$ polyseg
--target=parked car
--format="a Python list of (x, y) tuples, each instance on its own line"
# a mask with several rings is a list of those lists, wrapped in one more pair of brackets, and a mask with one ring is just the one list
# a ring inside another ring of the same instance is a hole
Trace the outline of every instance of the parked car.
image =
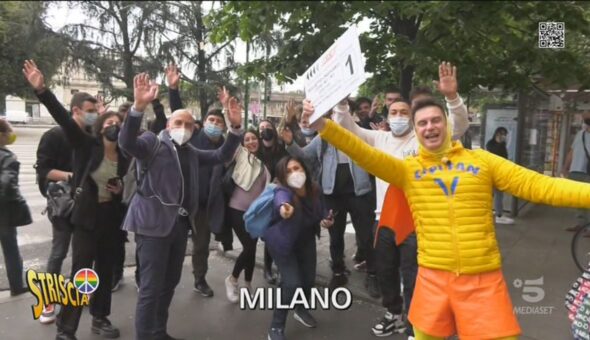
[(7, 111), (4, 118), (11, 123), (18, 123), (25, 124), (30, 123), (31, 119), (27, 111)]

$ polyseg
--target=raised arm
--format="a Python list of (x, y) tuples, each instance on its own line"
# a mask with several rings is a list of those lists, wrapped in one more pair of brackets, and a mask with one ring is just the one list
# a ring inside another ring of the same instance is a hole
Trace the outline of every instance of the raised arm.
[(171, 63), (166, 69), (166, 75), (168, 83), (169, 89), (169, 96), (170, 108), (172, 112), (177, 110), (183, 108), (183, 104), (180, 95), (179, 91), (180, 73), (176, 65)]
[(150, 156), (157, 138), (154, 133), (147, 132), (138, 137), (144, 112), (147, 105), (157, 97), (159, 86), (154, 83), (150, 83), (148, 74), (142, 73), (134, 77), (134, 105), (130, 110), (122, 127), (118, 141), (121, 148), (130, 155), (138, 159), (146, 159)]
[(47, 109), (56, 122), (62, 127), (69, 142), (73, 147), (79, 146), (88, 136), (78, 125), (51, 91), (45, 87), (44, 76), (33, 60), (27, 60), (24, 64), (23, 73), (31, 86), (34, 90), (36, 95), (39, 100)]
[(453, 129), (452, 139), (457, 140), (461, 138), (469, 128), (468, 111), (462, 99), (458, 94), (457, 68), (448, 62), (442, 62), (439, 66), (439, 80), (434, 82), (439, 92), (445, 96), (447, 107), (450, 114), (451, 122)]
[(164, 107), (160, 102), (158, 98), (156, 98), (151, 102), (153, 110), (155, 115), (155, 119), (152, 124), (150, 131), (157, 135), (158, 134), (163, 130), (166, 128), (167, 119), (164, 111)]
[(334, 113), (332, 117), (334, 121), (344, 128), (350, 131), (359, 137), (364, 141), (370, 145), (374, 147), (376, 138), (380, 134), (386, 134), (391, 133), (386, 131), (364, 129), (354, 122), (354, 120), (350, 113), (349, 105), (337, 105), (333, 111)]
[(495, 187), (501, 191), (506, 191), (513, 195), (531, 202), (563, 207), (582, 208), (590, 208), (590, 184), (582, 183), (562, 178), (557, 178), (546, 176), (518, 165), (510, 161), (483, 150), (476, 151), (486, 160), (490, 167)]

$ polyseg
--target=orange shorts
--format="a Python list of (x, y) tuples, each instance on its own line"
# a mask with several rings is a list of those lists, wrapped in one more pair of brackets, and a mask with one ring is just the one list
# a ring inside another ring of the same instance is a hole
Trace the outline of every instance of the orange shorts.
[(465, 274), (457, 275), (451, 272), (419, 267), (414, 291), (409, 312), (409, 319), (413, 326), (430, 336), (445, 337), (457, 334), (461, 340), (474, 340), (491, 339), (519, 335), (521, 332), (501, 270), (478, 274)]

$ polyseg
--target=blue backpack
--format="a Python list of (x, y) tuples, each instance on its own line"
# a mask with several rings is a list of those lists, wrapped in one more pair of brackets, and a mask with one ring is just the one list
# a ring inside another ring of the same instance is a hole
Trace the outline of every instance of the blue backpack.
[(273, 204), (275, 192), (277, 185), (270, 182), (266, 187), (260, 196), (253, 202), (245, 213), (243, 217), (245, 224), (245, 229), (253, 239), (262, 237), (264, 233), (271, 225), (273, 216)]

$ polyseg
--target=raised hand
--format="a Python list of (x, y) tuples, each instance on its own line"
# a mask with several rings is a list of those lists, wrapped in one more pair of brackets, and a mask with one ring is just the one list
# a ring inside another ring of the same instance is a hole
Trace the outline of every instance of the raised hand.
[(379, 95), (376, 95), (373, 99), (371, 106), (371, 110), (370, 113), (373, 114), (377, 113), (380, 108), (381, 105)]
[(109, 108), (109, 106), (105, 106), (104, 99), (104, 97), (99, 95), (98, 95), (94, 98), (96, 98), (97, 102), (96, 106), (98, 114), (101, 115), (107, 112)]
[(283, 219), (288, 219), (293, 215), (294, 209), (289, 203), (285, 203), (281, 205), (280, 210), (280, 214)]
[(39, 70), (37, 66), (33, 60), (26, 60), (24, 64), (23, 73), (25, 77), (34, 90), (38, 91), (38, 92), (42, 91), (45, 87), (44, 77), (43, 73)]
[(134, 77), (134, 105), (135, 109), (141, 112), (144, 112), (147, 105), (151, 103), (158, 96), (159, 86), (154, 82), (150, 82), (149, 74), (145, 73), (141, 73)]
[(291, 145), (293, 141), (294, 137), (293, 136), (293, 132), (287, 127), (286, 127), (282, 129), (280, 133), (280, 137), (286, 145)]
[(176, 65), (174, 64), (169, 64), (165, 71), (169, 89), (178, 89), (178, 87), (180, 79), (180, 73)]
[(241, 126), (242, 114), (242, 106), (235, 97), (231, 97), (227, 102), (226, 112), (227, 118), (230, 123), (230, 126), (235, 127)]
[(305, 99), (303, 102), (303, 110), (301, 118), (301, 122), (302, 126), (305, 126), (317, 131), (322, 130), (325, 124), (325, 118), (321, 117), (314, 122), (315, 123), (310, 123), (310, 117), (315, 113), (315, 108), (309, 100)]
[(290, 99), (286, 105), (285, 108), (286, 115), (286, 119), (285, 119), (288, 124), (292, 123), (296, 118), (297, 114), (296, 106), (294, 100)]
[(224, 85), (223, 87), (218, 89), (218, 99), (222, 105), (224, 109), (228, 109), (230, 96), (229, 92)]
[(457, 76), (457, 71), (456, 67), (449, 62), (442, 62), (439, 66), (439, 81), (433, 81), (437, 88), (439, 92), (445, 96), (446, 98), (451, 100), (456, 98), (458, 89)]

